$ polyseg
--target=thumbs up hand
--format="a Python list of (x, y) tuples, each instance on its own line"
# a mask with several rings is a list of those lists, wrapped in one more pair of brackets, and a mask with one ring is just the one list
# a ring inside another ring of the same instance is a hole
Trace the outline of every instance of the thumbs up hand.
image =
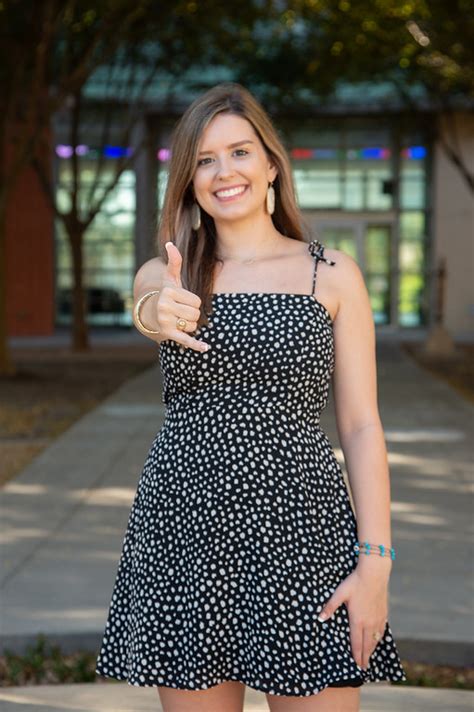
[(168, 263), (163, 282), (163, 286), (167, 285), (182, 288), (181, 276), (182, 258), (178, 248), (171, 242), (167, 242), (165, 246), (168, 256)]
[[(168, 264), (163, 279), (159, 297), (156, 304), (157, 314), (157, 319), (160, 329), (161, 339), (171, 339), (184, 346), (197, 351), (207, 351), (209, 345), (191, 336), (186, 332), (193, 332), (197, 327), (197, 323), (200, 314), (201, 298), (192, 292), (183, 288), (181, 280), (182, 257), (177, 247), (171, 242), (166, 242), (165, 247), (168, 254)], [(178, 328), (178, 319), (185, 319), (185, 325), (183, 329)]]

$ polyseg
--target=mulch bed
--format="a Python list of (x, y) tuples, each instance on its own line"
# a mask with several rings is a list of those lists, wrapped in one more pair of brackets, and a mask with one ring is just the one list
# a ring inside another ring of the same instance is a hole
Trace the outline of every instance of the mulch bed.
[(402, 342), (402, 346), (408, 354), (416, 360), (418, 364), (434, 375), (448, 383), (469, 401), (474, 402), (474, 344), (470, 343), (464, 343), (456, 344), (455, 356), (451, 357), (432, 356), (425, 353), (423, 349), (423, 345), (418, 343)]
[[(0, 657), (0, 687), (22, 686), (52, 684), (66, 684), (86, 682), (96, 682), (100, 684), (109, 684), (117, 681), (99, 676), (95, 673), (96, 653), (80, 652), (67, 655), (63, 654), (59, 646), (50, 644), (44, 636), (39, 636), (36, 645), (31, 647), (25, 655), (21, 656), (8, 653)], [(394, 682), (393, 685), (408, 686), (446, 688), (469, 690), (474, 689), (474, 669), (465, 667), (437, 666), (421, 663), (414, 663), (401, 659), (407, 677), (406, 681)]]

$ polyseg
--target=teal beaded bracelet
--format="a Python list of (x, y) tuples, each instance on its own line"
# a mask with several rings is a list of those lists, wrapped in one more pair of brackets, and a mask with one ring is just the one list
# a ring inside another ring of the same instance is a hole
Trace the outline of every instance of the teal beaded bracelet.
[[(373, 553), (375, 554), (377, 549), (380, 556), (390, 556), (393, 561), (395, 558), (395, 548), (388, 548), (381, 544), (379, 545), (372, 545), (366, 541), (364, 542), (357, 542), (354, 546), (354, 550), (358, 556), (361, 551), (367, 555), (371, 554), (373, 549)], [(362, 545), (364, 548), (362, 551)]]

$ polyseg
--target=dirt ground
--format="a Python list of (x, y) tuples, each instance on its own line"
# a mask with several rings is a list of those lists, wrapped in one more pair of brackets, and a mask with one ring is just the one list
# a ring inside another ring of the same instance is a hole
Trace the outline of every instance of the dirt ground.
[(471, 402), (474, 402), (474, 344), (465, 343), (456, 345), (456, 352), (453, 358), (439, 357), (435, 358), (424, 353), (421, 344), (414, 343), (402, 342), (403, 349), (424, 368), (435, 375), (448, 383), (460, 393), (465, 398)]
[(76, 420), (110, 394), (129, 378), (157, 362), (158, 350), (154, 343), (139, 345), (95, 347), (88, 353), (74, 354), (65, 349), (53, 348), (16, 349), (11, 352), (18, 372), (12, 377), (0, 377), (0, 486), (15, 476), (57, 436), (69, 427)]

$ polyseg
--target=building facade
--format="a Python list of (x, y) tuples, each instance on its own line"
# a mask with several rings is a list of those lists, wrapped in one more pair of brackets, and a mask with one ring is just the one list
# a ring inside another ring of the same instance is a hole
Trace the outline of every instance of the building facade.
[[(407, 330), (428, 330), (442, 307), (444, 324), (455, 341), (473, 338), (474, 302), (472, 271), (474, 263), (474, 200), (458, 169), (449, 161), (440, 140), (452, 140), (442, 116), (431, 114), (406, 115), (401, 111), (372, 107), (371, 112), (338, 107), (308, 116), (273, 116), (291, 159), (298, 201), (309, 233), (327, 245), (347, 252), (360, 264), (370, 296), (376, 329), (407, 335)], [(90, 325), (131, 327), (132, 283), (137, 268), (154, 253), (155, 228), (166, 186), (171, 130), (181, 111), (168, 111), (150, 110), (137, 125), (132, 143), (138, 144), (145, 137), (148, 149), (140, 152), (105, 200), (103, 208), (85, 235), (85, 263), (84, 278), (87, 289)], [(20, 316), (21, 299), (11, 304), (10, 334), (45, 333), (71, 322), (72, 268), (67, 236), (58, 220), (54, 227), (45, 219), (44, 255), (51, 255), (48, 283), (39, 297), (44, 312), (50, 315), (40, 324)], [(134, 147), (115, 144), (103, 146), (93, 134), (90, 141), (74, 148), (80, 156), (81, 192), (84, 200), (113, 174), (118, 159)], [(72, 147), (65, 142), (65, 135), (58, 127), (54, 141), (54, 171), (60, 205), (67, 209), (70, 193)], [(474, 171), (474, 114), (460, 111), (456, 117), (463, 160)], [(99, 160), (103, 168), (97, 182), (96, 170)], [(438, 275), (444, 259), (445, 277)]]

